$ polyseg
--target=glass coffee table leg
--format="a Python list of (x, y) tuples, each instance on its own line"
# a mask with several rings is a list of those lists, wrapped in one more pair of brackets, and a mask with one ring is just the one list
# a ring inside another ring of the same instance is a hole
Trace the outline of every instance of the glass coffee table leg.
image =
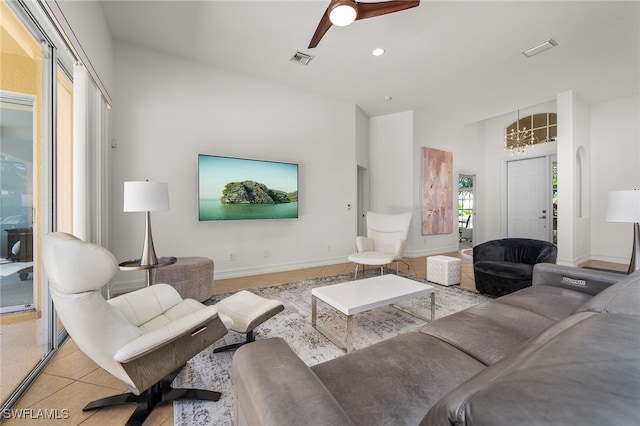
[(349, 353), (352, 349), (351, 330), (351, 316), (347, 316), (347, 337), (343, 340), (334, 335), (330, 330), (324, 327), (322, 323), (318, 323), (317, 318), (317, 297), (312, 294), (311, 309), (311, 322), (312, 326), (333, 343), (340, 349), (341, 349)]

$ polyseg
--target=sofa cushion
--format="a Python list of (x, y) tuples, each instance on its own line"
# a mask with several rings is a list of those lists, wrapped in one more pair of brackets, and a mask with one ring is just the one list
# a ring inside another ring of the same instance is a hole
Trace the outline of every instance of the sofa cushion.
[(430, 407), (447, 392), (485, 368), (484, 365), (446, 343), (424, 333), (410, 332), (389, 339), (330, 361), (313, 366), (312, 369), (354, 423), (364, 425), (378, 424), (399, 425), (416, 425), (424, 416)]
[(239, 426), (252, 425), (278, 426), (283, 425), (350, 425), (349, 419), (335, 399), (307, 366), (282, 338), (270, 338), (242, 346), (235, 352), (232, 370), (235, 394), (235, 424)]
[(640, 305), (640, 270), (626, 277), (616, 284), (603, 291), (594, 297), (587, 303), (582, 306), (578, 311), (582, 312), (590, 311), (595, 312), (620, 313), (632, 315), (640, 315), (638, 308)]
[(486, 365), (494, 364), (506, 355), (516, 349), (530, 338), (557, 322), (549, 318), (514, 306), (493, 301), (477, 305), (460, 312), (439, 319), (422, 327), (421, 332), (433, 336), (446, 342)]
[(542, 315), (553, 320), (558, 321), (572, 314), (586, 302), (593, 298), (591, 295), (581, 292), (555, 286), (548, 286), (539, 284), (499, 298), (495, 300), (496, 303), (507, 304)]
[(621, 314), (597, 314), (590, 311), (573, 315), (558, 323), (527, 344), (518, 352), (489, 367), (444, 397), (433, 407), (422, 421), (421, 425), (500, 425), (531, 424), (533, 418), (537, 424), (572, 425), (625, 425), (638, 424), (640, 399), (640, 317)]
[(422, 332), (444, 340), (487, 365), (497, 362), (524, 342), (572, 313), (592, 297), (580, 292), (552, 286), (537, 285), (467, 309), (423, 326)]

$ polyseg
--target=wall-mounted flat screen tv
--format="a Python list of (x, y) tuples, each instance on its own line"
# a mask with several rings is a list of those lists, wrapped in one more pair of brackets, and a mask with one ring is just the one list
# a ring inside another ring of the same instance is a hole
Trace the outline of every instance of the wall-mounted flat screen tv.
[(298, 218), (298, 164), (198, 154), (198, 209), (200, 221)]

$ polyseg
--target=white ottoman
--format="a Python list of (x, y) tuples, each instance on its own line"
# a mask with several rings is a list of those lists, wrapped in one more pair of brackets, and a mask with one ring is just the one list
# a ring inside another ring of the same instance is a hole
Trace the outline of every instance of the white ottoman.
[(427, 280), (433, 282), (443, 285), (449, 286), (461, 283), (461, 259), (442, 255), (438, 255), (427, 257)]
[(226, 316), (231, 318), (233, 322), (232, 330), (246, 335), (246, 341), (217, 348), (213, 352), (219, 352), (237, 348), (244, 344), (255, 340), (254, 329), (275, 315), (284, 310), (284, 306), (280, 301), (264, 298), (248, 291), (242, 290), (222, 300), (215, 305), (221, 317)]

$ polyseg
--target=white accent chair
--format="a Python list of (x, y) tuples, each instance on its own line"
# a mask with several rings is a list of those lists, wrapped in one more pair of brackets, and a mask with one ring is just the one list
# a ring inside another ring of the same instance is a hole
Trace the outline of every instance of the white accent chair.
[(363, 265), (363, 273), (365, 265), (369, 265), (380, 266), (381, 272), (381, 276), (384, 272), (384, 266), (396, 262), (396, 272), (398, 272), (398, 262), (402, 260), (412, 216), (412, 212), (397, 214), (384, 214), (372, 212), (367, 212), (366, 218), (367, 228), (367, 237), (360, 236), (356, 237), (356, 244), (357, 252), (349, 256), (348, 260), (356, 264), (355, 277), (357, 279), (359, 265)]
[(50, 290), (56, 311), (69, 334), (81, 350), (102, 368), (126, 384), (131, 392), (106, 398), (89, 403), (82, 411), (123, 404), (137, 404), (128, 424), (142, 423), (157, 403), (170, 400), (187, 399), (219, 400), (219, 392), (193, 389), (172, 389), (170, 383), (187, 361), (227, 333), (233, 325), (231, 319), (219, 314), (216, 306), (206, 306), (192, 299), (182, 299), (174, 288), (166, 284), (157, 284), (107, 300), (101, 294), (101, 288), (111, 280), (118, 270), (118, 262), (109, 251), (97, 245), (85, 242), (67, 233), (50, 233), (43, 238), (43, 264), (50, 283)]

